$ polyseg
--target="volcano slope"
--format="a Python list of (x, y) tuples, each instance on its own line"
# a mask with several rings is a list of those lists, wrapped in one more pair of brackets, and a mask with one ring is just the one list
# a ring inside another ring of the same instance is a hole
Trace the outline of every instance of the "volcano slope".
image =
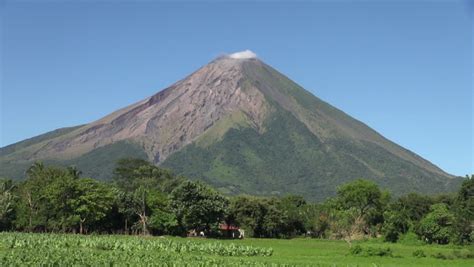
[(202, 180), (229, 194), (277, 195), (300, 194), (311, 200), (320, 200), (332, 195), (339, 184), (360, 178), (372, 180), (396, 195), (412, 192), (429, 193), (449, 192), (458, 189), (462, 179), (448, 174), (425, 159), (385, 138), (364, 124), (316, 97), (271, 67), (255, 57), (234, 58), (230, 56), (223, 56), (212, 61), (187, 77), (150, 97), (89, 124), (56, 130), (0, 149), (0, 176), (21, 179), (27, 167), (35, 161), (63, 165), (76, 165), (85, 175), (101, 179), (110, 179), (116, 160), (126, 157), (144, 158), (189, 178)]

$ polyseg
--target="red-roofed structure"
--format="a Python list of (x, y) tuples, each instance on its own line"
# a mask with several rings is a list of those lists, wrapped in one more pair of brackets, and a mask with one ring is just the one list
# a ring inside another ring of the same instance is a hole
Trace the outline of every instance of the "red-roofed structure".
[(219, 229), (224, 237), (231, 238), (240, 238), (240, 239), (244, 238), (244, 230), (243, 230), (238, 227), (234, 225), (224, 223), (220, 223), (222, 224), (219, 224)]

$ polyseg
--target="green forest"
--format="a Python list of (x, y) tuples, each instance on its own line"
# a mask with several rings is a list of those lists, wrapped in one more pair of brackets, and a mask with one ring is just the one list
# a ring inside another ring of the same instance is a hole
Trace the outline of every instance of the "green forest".
[(80, 170), (73, 167), (64, 168), (35, 163), (26, 172), (25, 179), (19, 182), (2, 178), (0, 185), (0, 231), (55, 233), (151, 235), (187, 236), (190, 231), (203, 232), (206, 237), (223, 238), (218, 225), (225, 223), (245, 230), (245, 237), (264, 238), (280, 238), (284, 239), (302, 236), (321, 239), (344, 239), (351, 248), (353, 241), (378, 237), (387, 242), (396, 242), (408, 236), (429, 244), (445, 244), (468, 245), (474, 240), (474, 176), (467, 177), (457, 193), (428, 196), (412, 193), (393, 199), (389, 192), (381, 190), (374, 182), (361, 179), (340, 185), (335, 196), (318, 203), (312, 203), (297, 195), (290, 195), (282, 197), (257, 197), (245, 195), (227, 196), (201, 182), (174, 175), (171, 171), (156, 166), (144, 160), (128, 158), (117, 161), (113, 181), (101, 181), (82, 176)]

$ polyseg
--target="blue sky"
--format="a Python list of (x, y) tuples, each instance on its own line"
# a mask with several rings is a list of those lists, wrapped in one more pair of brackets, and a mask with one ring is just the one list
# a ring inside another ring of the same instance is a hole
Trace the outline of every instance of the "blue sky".
[(262, 59), (319, 97), (367, 124), (391, 140), (417, 153), (452, 174), (463, 175), (474, 172), (473, 146), (473, 15), (467, 1), (372, 1), (254, 2), (199, 3), (134, 1), (117, 3), (93, 1), (50, 1), (43, 3), (28, 1), (0, 1), (1, 29), (1, 126), (0, 147), (58, 128), (91, 122), (115, 110), (154, 94), (221, 54), (250, 49)]

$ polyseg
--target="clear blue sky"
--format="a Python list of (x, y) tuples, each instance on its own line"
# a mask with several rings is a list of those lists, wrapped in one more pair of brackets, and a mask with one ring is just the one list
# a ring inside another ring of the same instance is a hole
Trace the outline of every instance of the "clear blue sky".
[(473, 9), (465, 1), (382, 1), (351, 1), (279, 3), (264, 2), (224, 3), (208, 2), (196, 3), (146, 2), (113, 4), (107, 1), (82, 1), (78, 4), (70, 1), (50, 1), (40, 4), (33, 1), (0, 1), (1, 17), (1, 147), (57, 128), (91, 122), (117, 109), (152, 95), (223, 53), (251, 49), (263, 60), (321, 98), (367, 124), (385, 136), (431, 161), (450, 173), (458, 175), (474, 173), (473, 152)]

